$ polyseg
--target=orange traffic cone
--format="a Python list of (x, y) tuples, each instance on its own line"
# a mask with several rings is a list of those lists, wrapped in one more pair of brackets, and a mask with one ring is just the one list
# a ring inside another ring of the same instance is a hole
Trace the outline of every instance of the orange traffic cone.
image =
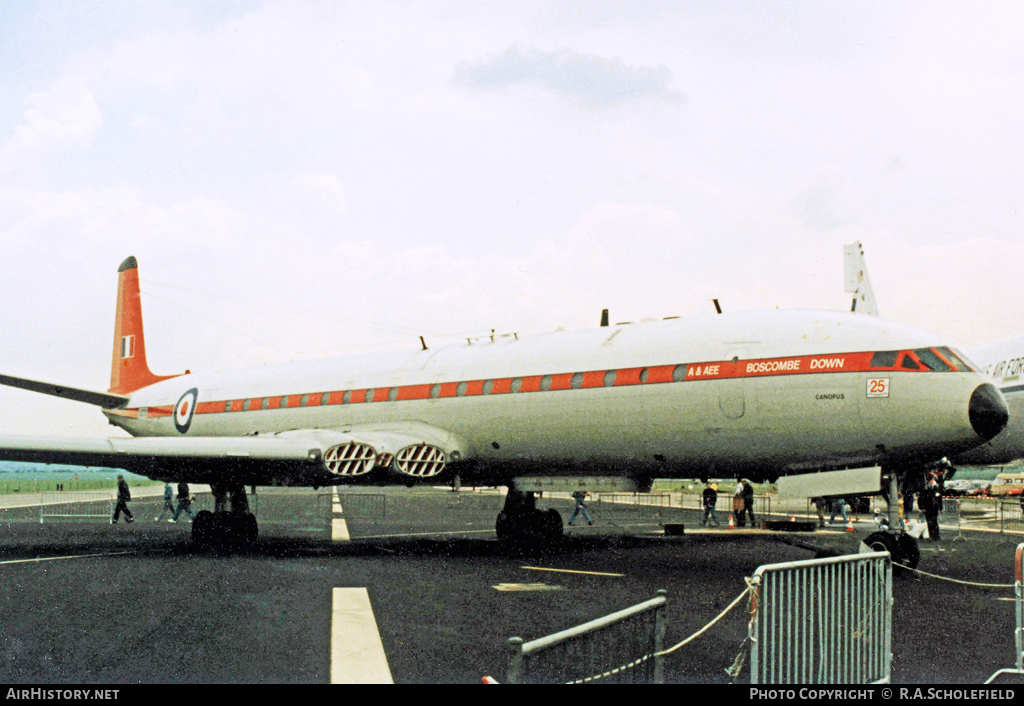
[(848, 522), (846, 529), (846, 532), (855, 532), (852, 519), (849, 519)]
[(790, 522), (796, 522), (796, 520), (795, 515), (791, 515)]
[(729, 515), (729, 520), (728, 529), (735, 529), (736, 524), (735, 526), (734, 515), (732, 514)]

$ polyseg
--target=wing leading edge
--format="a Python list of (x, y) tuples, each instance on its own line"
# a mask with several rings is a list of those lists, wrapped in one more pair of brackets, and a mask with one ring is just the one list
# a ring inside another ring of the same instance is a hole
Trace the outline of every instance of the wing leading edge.
[(430, 478), (441, 473), (449, 460), (462, 458), (461, 446), (442, 430), (416, 428), (424, 425), (343, 432), (328, 430), (299, 430), (264, 436), (228, 437), (136, 438), (0, 437), (0, 460), (118, 468), (160, 480), (253, 485), (326, 486), (349, 482), (399, 482), (403, 479)]

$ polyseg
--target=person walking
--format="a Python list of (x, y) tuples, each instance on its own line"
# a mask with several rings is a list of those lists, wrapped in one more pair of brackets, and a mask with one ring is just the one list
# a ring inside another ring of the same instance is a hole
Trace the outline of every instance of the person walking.
[(188, 513), (191, 520), (195, 520), (195, 514), (191, 508), (191, 502), (189, 486), (183, 481), (178, 483), (178, 506), (169, 522), (177, 522), (178, 517), (183, 511)]
[(837, 514), (841, 514), (842, 522), (844, 525), (848, 524), (848, 517), (846, 511), (846, 506), (845, 499), (841, 497), (837, 497), (832, 502), (832, 509), (829, 522), (830, 525), (835, 523), (835, 518)]
[(121, 513), (123, 512), (127, 523), (133, 523), (133, 516), (128, 508), (127, 504), (131, 499), (130, 490), (123, 476), (124, 475), (118, 474), (118, 494), (117, 501), (111, 522), (111, 524), (117, 524)]
[(175, 508), (173, 501), (174, 493), (172, 484), (168, 482), (165, 485), (163, 494), (164, 504), (160, 514), (154, 521), (163, 521), (165, 515), (169, 513), (173, 515)]
[(709, 521), (715, 526), (719, 526), (719, 523), (715, 507), (717, 502), (717, 483), (708, 483), (703, 491), (702, 498), (704, 510), (704, 514), (700, 524), (705, 527)]
[(579, 513), (582, 512), (589, 525), (593, 525), (593, 521), (587, 510), (587, 507), (584, 501), (586, 496), (589, 494), (584, 491), (578, 490), (572, 493), (572, 496), (575, 500), (576, 505), (568, 523), (571, 526)]

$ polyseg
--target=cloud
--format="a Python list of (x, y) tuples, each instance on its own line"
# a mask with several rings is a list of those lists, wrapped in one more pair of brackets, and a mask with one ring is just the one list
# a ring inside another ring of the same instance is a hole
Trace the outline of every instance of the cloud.
[(0, 149), (0, 166), (16, 166), (18, 162), (46, 152), (68, 148), (87, 148), (103, 122), (102, 113), (86, 81), (66, 78), (57, 82), (47, 90), (33, 93), (26, 97), (22, 123), (16, 126), (12, 134)]
[(554, 91), (578, 100), (586, 106), (605, 107), (646, 98), (668, 101), (682, 101), (683, 95), (670, 87), (672, 72), (664, 66), (629, 66), (620, 60), (566, 50), (546, 51), (514, 44), (493, 58), (472, 63), (466, 60), (459, 63), (454, 70), (454, 83), (468, 88), (487, 89), (499, 89), (516, 85), (535, 85)]

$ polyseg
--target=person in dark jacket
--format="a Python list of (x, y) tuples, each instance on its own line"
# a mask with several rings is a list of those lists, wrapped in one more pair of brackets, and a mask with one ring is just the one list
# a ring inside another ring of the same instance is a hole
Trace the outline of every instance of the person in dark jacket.
[(115, 524), (118, 522), (121, 512), (125, 513), (126, 522), (130, 523), (133, 522), (133, 516), (126, 504), (131, 500), (130, 490), (122, 474), (118, 474), (118, 497), (111, 523)]
[[(753, 488), (749, 481), (745, 480), (740, 481), (742, 489), (740, 495), (743, 501), (743, 508), (746, 515), (749, 520), (752, 527), (755, 527), (755, 519), (753, 510), (754, 494)], [(740, 522), (738, 524), (742, 525), (744, 523)]]
[(708, 483), (703, 491), (702, 498), (704, 513), (701, 523), (702, 526), (708, 525), (709, 519), (715, 527), (719, 525), (715, 507), (717, 502), (717, 483)]
[(178, 483), (178, 505), (173, 517), (168, 521), (176, 522), (179, 516), (183, 511), (188, 513), (190, 519), (195, 520), (195, 514), (191, 508), (191, 502), (189, 486), (183, 481)]
[(942, 508), (942, 492), (936, 480), (932, 478), (924, 489), (918, 496), (918, 504), (925, 515), (928, 527), (929, 536), (932, 541), (940, 541), (940, 530), (938, 522), (938, 515)]

